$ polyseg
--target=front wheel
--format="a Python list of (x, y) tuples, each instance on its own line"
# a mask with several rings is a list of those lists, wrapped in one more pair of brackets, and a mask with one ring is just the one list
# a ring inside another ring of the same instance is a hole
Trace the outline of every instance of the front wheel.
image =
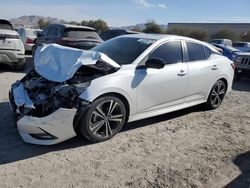
[(214, 85), (212, 88), (212, 90), (210, 92), (208, 99), (206, 103), (207, 108), (210, 109), (214, 109), (218, 108), (221, 104), (224, 98), (226, 93), (226, 88), (227, 90), (225, 82), (221, 80), (218, 80)]
[(125, 122), (126, 118), (126, 111), (125, 106), (122, 101), (118, 98), (114, 96), (106, 96), (108, 97), (103, 97), (96, 100), (92, 103), (90, 108), (80, 120), (79, 129), (82, 135), (91, 141), (95, 142), (99, 142), (107, 140), (111, 138), (119, 132), (123, 126)]

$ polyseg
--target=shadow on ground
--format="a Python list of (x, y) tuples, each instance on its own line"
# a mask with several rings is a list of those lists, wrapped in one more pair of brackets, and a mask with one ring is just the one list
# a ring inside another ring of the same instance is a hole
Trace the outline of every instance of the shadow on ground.
[(245, 77), (243, 78), (239, 81), (235, 81), (233, 84), (232, 89), (238, 91), (245, 91), (250, 92), (250, 78), (245, 78)]
[(26, 55), (26, 67), (24, 71), (16, 71), (14, 67), (6, 65), (2, 64), (4, 65), (1, 65), (0, 69), (0, 73), (3, 72), (12, 72), (25, 73), (29, 71), (33, 66), (33, 59), (31, 55)]
[[(50, 152), (54, 151), (58, 151), (73, 148), (80, 147), (92, 144), (92, 143), (82, 137), (79, 136), (59, 144), (51, 146), (40, 146), (28, 144), (24, 143), (20, 137), (17, 129), (15, 125), (14, 114), (10, 111), (8, 102), (0, 103), (0, 115), (1, 113), (0, 122), (0, 165), (14, 162), (30, 158)], [(199, 106), (190, 108), (176, 112), (163, 115), (138, 121), (131, 123), (126, 124), (121, 132), (127, 131), (160, 122), (175, 118), (181, 116), (197, 111), (201, 111), (203, 109)]]
[(233, 162), (236, 166), (240, 169), (241, 173), (240, 175), (226, 186), (224, 187), (227, 188), (249, 188), (250, 186), (250, 151), (247, 152), (243, 154), (238, 155)]

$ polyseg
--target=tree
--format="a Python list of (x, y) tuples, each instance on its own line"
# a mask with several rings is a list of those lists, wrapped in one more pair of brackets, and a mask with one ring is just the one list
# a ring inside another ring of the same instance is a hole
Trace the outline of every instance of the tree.
[(241, 36), (241, 40), (246, 42), (250, 42), (250, 30), (248, 31), (247, 32), (242, 34)]
[(191, 29), (188, 35), (188, 37), (203, 41), (208, 41), (210, 37), (207, 31), (203, 30), (195, 29), (192, 30)]
[(136, 26), (132, 28), (131, 31), (141, 32), (144, 31), (140, 28)]
[(168, 35), (169, 34), (173, 34), (182, 36), (186, 36), (192, 38), (203, 41), (208, 41), (210, 38), (210, 36), (208, 32), (204, 30), (198, 29), (192, 28), (194, 29), (182, 28), (173, 28), (169, 30), (167, 30)]
[(222, 29), (216, 33), (212, 35), (212, 39), (218, 38), (225, 39), (232, 39), (230, 40), (235, 41), (239, 40), (239, 35), (238, 35), (234, 32), (230, 30), (225, 28), (226, 29)]
[(38, 25), (40, 29), (43, 29), (49, 25), (51, 23), (49, 21), (45, 21), (45, 20), (41, 18), (40, 20), (39, 18)]
[(75, 21), (71, 21), (67, 23), (69, 24), (76, 25), (80, 25), (80, 23)]
[(163, 33), (163, 31), (160, 26), (161, 25), (159, 25), (153, 20), (149, 21), (144, 25), (146, 26), (144, 30), (143, 31), (143, 32), (148, 33)]
[(81, 25), (86, 26), (92, 27), (94, 28), (100, 33), (105, 31), (108, 30), (108, 26), (106, 22), (100, 19), (96, 20), (88, 20), (90, 21), (83, 20), (81, 23)]

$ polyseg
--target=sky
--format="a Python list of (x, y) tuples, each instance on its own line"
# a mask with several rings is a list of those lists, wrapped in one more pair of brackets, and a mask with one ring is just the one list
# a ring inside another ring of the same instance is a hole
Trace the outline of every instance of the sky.
[(165, 24), (173, 22), (187, 22), (196, 23), (194, 22), (210, 23), (214, 22), (219, 23), (223, 22), (228, 23), (232, 22), (235, 23), (250, 23), (250, 0), (239, 0), (235, 1), (227, 0), (1, 0), (0, 5), (0, 18), (8, 19), (15, 18), (26, 15), (34, 15), (55, 17), (69, 21), (77, 21), (95, 19), (103, 19), (112, 27), (133, 25), (140, 23), (144, 23), (148, 20), (154, 20), (159, 24)]

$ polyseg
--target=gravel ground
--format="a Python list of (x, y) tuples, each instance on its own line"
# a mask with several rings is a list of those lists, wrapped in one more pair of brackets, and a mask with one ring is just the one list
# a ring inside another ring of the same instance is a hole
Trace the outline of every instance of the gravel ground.
[[(250, 80), (247, 79), (234, 83), (233, 91), (227, 95), (223, 104), (219, 109), (211, 111), (204, 111), (199, 106), (160, 116), (128, 124), (124, 127), (123, 131), (110, 140), (102, 143), (92, 144), (83, 138), (77, 137), (63, 143), (53, 146), (37, 146), (23, 143), (14, 124), (13, 115), (9, 109), (8, 98), (8, 90), (14, 81), (21, 78), (25, 73), (12, 72), (9, 68), (1, 68), (0, 73), (1, 84), (0, 93), (0, 187), (84, 187), (190, 187), (194, 188), (199, 187), (238, 187), (243, 188), (250, 187)], [(28, 58), (30, 67), (33, 59)]]

